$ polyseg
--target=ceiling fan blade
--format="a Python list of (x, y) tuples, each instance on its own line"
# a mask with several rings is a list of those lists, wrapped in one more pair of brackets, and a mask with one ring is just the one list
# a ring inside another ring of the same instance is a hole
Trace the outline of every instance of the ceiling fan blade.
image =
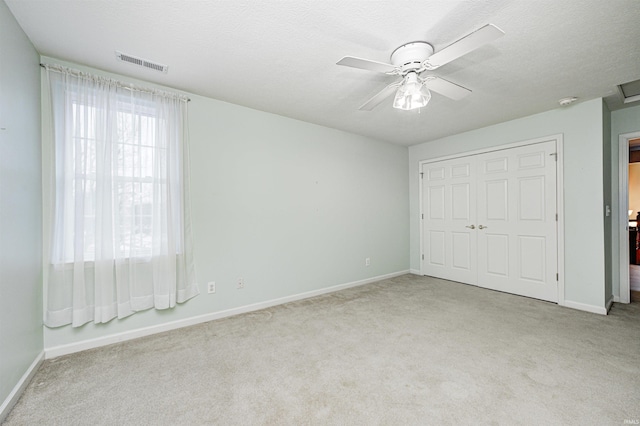
[(359, 107), (359, 110), (370, 111), (373, 109), (388, 97), (395, 92), (400, 85), (402, 81), (398, 81), (391, 84), (387, 86), (378, 93), (371, 98), (369, 100)]
[(452, 61), (486, 44), (491, 42), (504, 35), (504, 32), (493, 24), (488, 24), (460, 39), (452, 44), (429, 57), (425, 62), (425, 66), (430, 70), (435, 69)]
[(378, 72), (385, 73), (393, 73), (397, 72), (397, 68), (390, 64), (354, 57), (346, 56), (336, 63), (340, 65), (361, 69)]
[(451, 82), (442, 78), (433, 76), (430, 76), (425, 79), (425, 85), (428, 89), (438, 93), (444, 96), (454, 100), (459, 100), (467, 96), (473, 92), (471, 90), (464, 87)]

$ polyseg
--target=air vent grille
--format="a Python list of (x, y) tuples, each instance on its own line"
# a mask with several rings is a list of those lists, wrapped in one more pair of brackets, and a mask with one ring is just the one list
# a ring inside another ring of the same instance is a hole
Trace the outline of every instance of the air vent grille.
[(624, 103), (628, 103), (640, 101), (640, 80), (635, 80), (637, 81), (633, 81), (619, 85), (619, 89)]
[(168, 66), (160, 64), (141, 58), (135, 56), (122, 53), (123, 52), (116, 51), (116, 57), (121, 61), (130, 63), (139, 66), (147, 68), (164, 73), (168, 73)]

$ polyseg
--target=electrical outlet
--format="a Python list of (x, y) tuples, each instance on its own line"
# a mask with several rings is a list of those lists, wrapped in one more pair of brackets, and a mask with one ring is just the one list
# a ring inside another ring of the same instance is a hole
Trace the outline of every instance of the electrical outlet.
[(243, 289), (244, 287), (244, 281), (243, 277), (239, 277), (238, 279), (237, 286), (238, 289)]
[(368, 256), (365, 260), (365, 266), (370, 266), (371, 262), (369, 257)]
[(211, 294), (216, 292), (216, 285), (215, 281), (211, 281), (213, 282), (208, 282), (208, 293)]

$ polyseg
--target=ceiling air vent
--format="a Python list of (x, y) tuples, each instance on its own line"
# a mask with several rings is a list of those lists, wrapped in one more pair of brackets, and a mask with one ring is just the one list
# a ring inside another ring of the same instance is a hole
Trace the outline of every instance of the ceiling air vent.
[(631, 82), (625, 83), (618, 86), (621, 95), (625, 104), (633, 102), (640, 101), (640, 80), (636, 80)]
[(147, 68), (164, 73), (168, 73), (168, 66), (149, 61), (145, 59), (123, 53), (116, 50), (116, 57), (121, 61), (130, 63), (139, 66)]

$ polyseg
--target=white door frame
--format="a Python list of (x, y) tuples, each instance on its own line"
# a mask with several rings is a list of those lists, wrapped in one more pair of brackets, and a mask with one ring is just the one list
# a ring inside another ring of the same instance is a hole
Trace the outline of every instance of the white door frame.
[(423, 165), (430, 163), (491, 152), (550, 141), (556, 141), (556, 207), (558, 215), (557, 226), (557, 260), (558, 282), (558, 305), (565, 305), (564, 289), (565, 285), (564, 272), (564, 261), (565, 257), (564, 240), (564, 190), (563, 171), (564, 157), (563, 134), (558, 134), (533, 139), (470, 151), (462, 153), (445, 156), (419, 161), (419, 195), (420, 225), (419, 229), (420, 235), (420, 274), (424, 276), (423, 265), (424, 246), (423, 229), (423, 219), (424, 215), (423, 206), (423, 180), (421, 177)]
[(619, 235), (619, 263), (620, 272), (619, 293), (617, 297), (614, 294), (614, 301), (624, 303), (630, 303), (630, 287), (629, 264), (628, 254), (630, 249), (629, 245), (628, 230), (628, 198), (629, 140), (640, 138), (640, 131), (635, 132), (622, 134), (619, 135)]

